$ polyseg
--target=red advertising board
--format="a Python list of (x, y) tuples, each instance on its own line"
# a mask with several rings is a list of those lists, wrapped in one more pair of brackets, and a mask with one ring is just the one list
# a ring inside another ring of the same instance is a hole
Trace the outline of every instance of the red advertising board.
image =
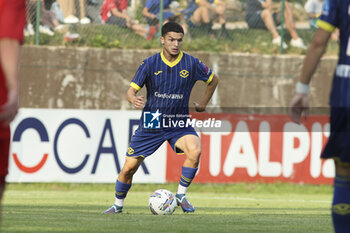
[[(211, 119), (219, 120), (225, 126), (218, 132), (204, 132), (200, 132), (202, 147), (201, 160), (195, 182), (204, 183), (258, 182), (283, 182), (317, 184), (331, 184), (334, 176), (334, 165), (332, 160), (321, 160), (320, 155), (329, 135), (329, 116), (310, 116), (300, 125), (293, 123), (288, 115), (214, 114), (199, 114), (193, 113), (191, 117), (202, 120)], [(185, 155), (175, 154), (169, 145), (167, 151), (166, 182), (178, 182)]]

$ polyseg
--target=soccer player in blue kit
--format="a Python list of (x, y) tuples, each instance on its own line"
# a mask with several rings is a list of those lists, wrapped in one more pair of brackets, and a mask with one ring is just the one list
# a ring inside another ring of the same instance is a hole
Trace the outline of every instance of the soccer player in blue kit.
[[(162, 51), (150, 57), (144, 61), (138, 69), (131, 83), (126, 95), (129, 102), (135, 107), (143, 110), (139, 127), (135, 132), (127, 152), (125, 163), (117, 179), (115, 189), (115, 204), (102, 213), (121, 213), (123, 208), (124, 200), (131, 186), (133, 176), (145, 158), (152, 154), (167, 140), (175, 152), (179, 154), (185, 154), (186, 158), (183, 164), (181, 176), (177, 192), (175, 196), (177, 203), (181, 207), (184, 212), (194, 212), (195, 208), (190, 203), (186, 197), (186, 191), (197, 172), (201, 151), (201, 145), (199, 137), (191, 125), (176, 124), (171, 127), (162, 127), (162, 123), (161, 118), (168, 117), (171, 122), (179, 121), (184, 121), (189, 118), (189, 102), (191, 91), (196, 81), (200, 80), (207, 83), (206, 89), (200, 102), (195, 104), (196, 111), (200, 112), (204, 111), (218, 83), (218, 77), (203, 63), (198, 59), (184, 53), (180, 49), (183, 41), (184, 33), (183, 28), (178, 24), (174, 22), (169, 22), (162, 26), (161, 35)], [(137, 95), (138, 91), (145, 85), (147, 89), (147, 101), (144, 105), (144, 97)]]
[(322, 153), (321, 158), (333, 158), (335, 162), (336, 174), (334, 181), (334, 190), (332, 208), (332, 215), (334, 228), (336, 233), (350, 233), (350, 43), (350, 0), (326, 0), (324, 4), (322, 15), (317, 23), (319, 27), (314, 36), (304, 62), (300, 79), (296, 86), (296, 93), (291, 102), (291, 117), (296, 123), (300, 123), (301, 116), (308, 108), (308, 95), (309, 83), (314, 72), (327, 46), (328, 41), (333, 31), (338, 28), (340, 32), (340, 39), (339, 60), (334, 75), (330, 98), (330, 104), (331, 108), (330, 117), (330, 136), (326, 145)]

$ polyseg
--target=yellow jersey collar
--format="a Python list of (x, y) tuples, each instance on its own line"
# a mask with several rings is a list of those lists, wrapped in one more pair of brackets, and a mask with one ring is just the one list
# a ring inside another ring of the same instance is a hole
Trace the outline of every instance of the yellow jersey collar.
[(163, 51), (162, 49), (161, 56), (162, 61), (170, 67), (174, 67), (176, 65), (180, 62), (183, 56), (183, 52), (181, 50), (178, 56), (175, 61), (171, 62), (168, 61), (165, 57), (163, 53)]

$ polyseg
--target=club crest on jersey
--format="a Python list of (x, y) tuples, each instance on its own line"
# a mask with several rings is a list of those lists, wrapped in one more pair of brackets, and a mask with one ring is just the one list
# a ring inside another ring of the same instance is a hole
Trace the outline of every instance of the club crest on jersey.
[(134, 149), (131, 147), (129, 147), (128, 150), (128, 154), (130, 155), (134, 154)]
[(189, 72), (186, 70), (181, 70), (179, 73), (179, 75), (183, 78), (187, 78), (189, 76)]

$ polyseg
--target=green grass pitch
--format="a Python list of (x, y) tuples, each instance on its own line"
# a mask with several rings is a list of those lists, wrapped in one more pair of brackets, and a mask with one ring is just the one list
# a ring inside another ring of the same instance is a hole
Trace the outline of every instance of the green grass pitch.
[(114, 202), (114, 185), (98, 184), (9, 184), (4, 196), (1, 228), (0, 232), (102, 232), (167, 232), (192, 233), (215, 232), (260, 233), (267, 232), (271, 233), (302, 232), (313, 233), (333, 232), (330, 211), (332, 195), (332, 186), (325, 186), (285, 184), (227, 184), (223, 185), (199, 184), (192, 184), (188, 192), (189, 201), (197, 207), (194, 214), (186, 214), (178, 207), (172, 216), (160, 216), (152, 215), (147, 206), (148, 198), (152, 191), (161, 188), (165, 188), (175, 192), (178, 184), (134, 184), (126, 200), (123, 214), (115, 215), (102, 215), (101, 213)]

